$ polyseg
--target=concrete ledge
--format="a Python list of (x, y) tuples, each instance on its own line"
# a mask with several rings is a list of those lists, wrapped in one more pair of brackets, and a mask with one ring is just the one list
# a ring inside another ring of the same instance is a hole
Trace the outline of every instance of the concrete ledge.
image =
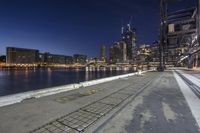
[(34, 98), (38, 98), (51, 95), (60, 93), (65, 92), (72, 90), (73, 90), (77, 89), (81, 87), (85, 87), (94, 85), (111, 81), (119, 79), (124, 78), (131, 76), (140, 74), (145, 73), (152, 70), (147, 70), (149, 71), (141, 71), (133, 73), (126, 74), (122, 75), (116, 76), (105, 78), (94, 80), (89, 81), (81, 82), (77, 84), (72, 84), (66, 85), (55, 87), (48, 88), (34, 91), (32, 91), (21, 93), (5, 96), (0, 97), (0, 107), (1, 107), (13, 104), (18, 103), (26, 99)]

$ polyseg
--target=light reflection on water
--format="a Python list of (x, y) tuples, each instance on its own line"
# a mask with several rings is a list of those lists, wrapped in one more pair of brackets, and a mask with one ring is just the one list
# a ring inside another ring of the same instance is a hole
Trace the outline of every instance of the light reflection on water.
[(40, 89), (56, 86), (69, 84), (73, 83), (77, 83), (90, 80), (102, 78), (112, 76), (123, 74), (131, 72), (132, 71), (102, 71), (96, 72), (98, 71), (93, 72), (77, 71), (68, 70), (64, 69), (31, 69), (16, 70), (0, 69), (0, 96), (18, 93), (23, 92)]

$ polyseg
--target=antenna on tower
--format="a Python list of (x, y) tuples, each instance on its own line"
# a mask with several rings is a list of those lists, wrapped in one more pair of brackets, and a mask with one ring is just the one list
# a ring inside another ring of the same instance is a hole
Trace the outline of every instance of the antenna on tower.
[(127, 26), (128, 26), (129, 31), (131, 31), (131, 27), (132, 17), (131, 15), (129, 22)]
[(121, 19), (121, 34), (125, 33), (124, 32), (123, 19)]

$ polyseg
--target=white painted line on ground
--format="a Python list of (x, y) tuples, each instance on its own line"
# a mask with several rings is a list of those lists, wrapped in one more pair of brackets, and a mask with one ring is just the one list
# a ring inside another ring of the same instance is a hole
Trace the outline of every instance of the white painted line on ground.
[(189, 74), (182, 73), (183, 76), (189, 80), (194, 84), (198, 86), (200, 86), (200, 79), (196, 78), (196, 77)]
[(194, 117), (200, 129), (200, 100), (187, 85), (182, 79), (180, 76), (178, 76), (174, 71), (174, 75), (179, 86), (187, 102)]
[(38, 98), (42, 97), (56, 94), (69, 91), (72, 90), (79, 89), (81, 87), (85, 87), (107, 82), (112, 81), (119, 79), (128, 77), (139, 74), (139, 75), (147, 72), (152, 70), (147, 70), (149, 71), (143, 71), (139, 73), (137, 72), (121, 75), (105, 78), (95, 80), (87, 81), (76, 84), (71, 84), (62, 86), (47, 88), (39, 90), (26, 92), (22, 93), (16, 94), (5, 96), (0, 97), (0, 107), (1, 107), (13, 104), (18, 103), (26, 99), (33, 98)]

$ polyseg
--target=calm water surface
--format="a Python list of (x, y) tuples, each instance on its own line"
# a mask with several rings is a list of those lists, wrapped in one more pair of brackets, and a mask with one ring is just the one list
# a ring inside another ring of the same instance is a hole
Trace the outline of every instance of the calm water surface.
[(16, 70), (0, 69), (0, 96), (2, 96), (12, 94), (40, 89), (62, 85), (64, 85), (74, 83), (79, 83), (79, 82), (91, 80), (96, 79), (113, 76), (128, 73), (132, 72), (130, 71), (107, 71), (95, 72), (75, 71), (63, 69), (46, 69), (20, 70)]

